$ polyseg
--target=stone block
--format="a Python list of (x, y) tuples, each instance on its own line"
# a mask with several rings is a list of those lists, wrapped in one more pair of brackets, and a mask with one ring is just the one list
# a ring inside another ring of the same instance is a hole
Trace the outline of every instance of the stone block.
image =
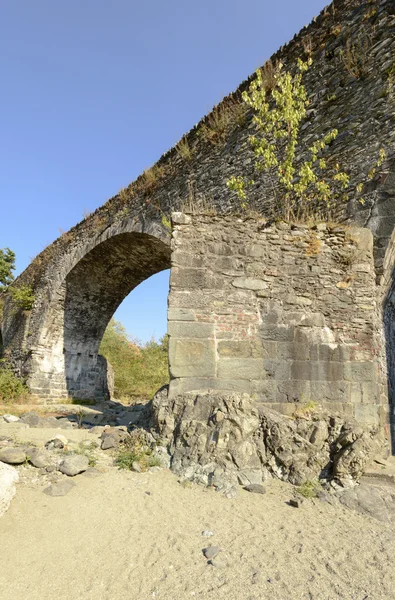
[(362, 425), (367, 425), (371, 424), (374, 425), (378, 425), (380, 421), (380, 413), (379, 406), (375, 404), (359, 404), (355, 406), (355, 417), (358, 422)]
[(294, 337), (294, 326), (280, 325), (266, 324), (264, 323), (259, 329), (258, 335), (264, 340), (268, 340), (282, 342), (286, 342), (293, 341)]
[(263, 290), (268, 288), (268, 284), (262, 280), (251, 277), (240, 277), (232, 280), (232, 285), (237, 288), (250, 290), (254, 291)]
[(297, 379), (315, 381), (339, 381), (343, 379), (343, 364), (339, 362), (321, 361), (293, 361), (291, 368), (291, 379)]
[(206, 269), (196, 268), (187, 268), (173, 267), (171, 271), (170, 282), (170, 286), (188, 290), (203, 289), (221, 289), (223, 286), (223, 278), (211, 273)]
[(266, 377), (274, 379), (278, 381), (281, 380), (288, 380), (290, 377), (290, 364), (288, 361), (277, 359), (264, 359), (264, 366)]
[(377, 379), (377, 364), (372, 361), (364, 361), (362, 362), (348, 362), (344, 364), (345, 380), (350, 381), (362, 382), (365, 381), (375, 382)]
[(254, 380), (266, 377), (264, 376), (264, 361), (261, 359), (247, 358), (220, 358), (218, 362), (217, 371), (218, 378), (229, 379), (236, 379)]
[(275, 380), (254, 380), (251, 382), (252, 386), (252, 392), (257, 401), (262, 402), (272, 402), (276, 400), (276, 388), (277, 384)]
[(172, 265), (176, 267), (202, 268), (204, 265), (204, 260), (203, 256), (191, 253), (181, 250), (176, 250), (172, 252), (171, 259)]
[(238, 341), (228, 340), (226, 341), (220, 341), (218, 344), (218, 354), (220, 358), (246, 358), (251, 357), (252, 353), (251, 348), (251, 341)]
[(277, 389), (276, 396), (276, 402), (288, 402), (293, 403), (298, 402), (302, 403), (311, 401), (311, 390), (310, 381), (299, 381), (288, 380), (284, 381), (277, 381), (276, 384)]
[(216, 364), (216, 359), (215, 344), (214, 340), (198, 340), (170, 338), (169, 345), (169, 362), (170, 372), (172, 377), (208, 377), (215, 376)]
[(350, 385), (348, 382), (340, 381), (311, 381), (310, 386), (311, 400), (318, 402), (320, 404), (326, 401), (332, 403), (332, 402), (340, 404), (348, 402), (350, 406), (354, 406), (349, 401), (350, 395)]
[(279, 359), (288, 360), (301, 360), (301, 361), (309, 359), (309, 346), (305, 344), (302, 344), (294, 342), (278, 342), (277, 355)]
[(229, 391), (251, 393), (251, 384), (249, 381), (240, 379), (227, 379), (209, 378), (190, 377), (186, 378), (180, 378), (171, 380), (169, 387), (169, 398), (172, 398), (179, 394), (193, 392), (205, 392), (210, 390), (219, 391)]
[(170, 337), (181, 338), (212, 338), (214, 333), (214, 324), (210, 323), (191, 322), (183, 321), (170, 321), (168, 324), (168, 333)]
[(173, 308), (173, 307), (168, 309), (167, 317), (169, 321), (196, 321), (195, 313), (193, 310), (182, 308)]

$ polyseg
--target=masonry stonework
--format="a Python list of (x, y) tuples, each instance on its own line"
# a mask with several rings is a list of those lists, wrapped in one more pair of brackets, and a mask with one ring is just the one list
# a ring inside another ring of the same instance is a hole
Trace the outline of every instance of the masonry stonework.
[(244, 392), (282, 412), (292, 413), (296, 402), (328, 404), (355, 417), (361, 422), (379, 422), (384, 416), (387, 399), (375, 332), (379, 327), (377, 314), (375, 275), (373, 263), (373, 239), (370, 231), (362, 228), (331, 226), (321, 223), (315, 226), (291, 225), (284, 222), (268, 223), (264, 219), (175, 214), (173, 218), (172, 265), (168, 320), (170, 374), (170, 397), (187, 392), (207, 390)]

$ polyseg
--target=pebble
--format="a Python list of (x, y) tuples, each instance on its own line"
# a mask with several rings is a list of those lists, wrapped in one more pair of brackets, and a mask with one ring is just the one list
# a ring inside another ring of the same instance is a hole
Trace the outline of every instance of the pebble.
[(203, 531), (202, 532), (202, 536), (205, 537), (210, 537), (214, 535), (214, 534), (215, 533), (210, 530), (205, 530)]
[(289, 501), (289, 505), (296, 508), (300, 508), (304, 500), (302, 499), (304, 498), (291, 498)]

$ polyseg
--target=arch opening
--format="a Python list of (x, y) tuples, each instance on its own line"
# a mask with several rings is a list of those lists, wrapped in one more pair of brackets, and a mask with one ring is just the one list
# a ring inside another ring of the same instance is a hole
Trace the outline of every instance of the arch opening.
[(64, 308), (63, 340), (64, 369), (67, 392), (70, 397), (101, 400), (108, 399), (112, 393), (113, 377), (107, 360), (99, 354), (99, 348), (105, 330), (116, 309), (131, 291), (143, 281), (159, 272), (170, 268), (170, 247), (159, 239), (147, 234), (133, 232), (119, 234), (98, 245), (79, 261), (66, 277), (66, 288)]

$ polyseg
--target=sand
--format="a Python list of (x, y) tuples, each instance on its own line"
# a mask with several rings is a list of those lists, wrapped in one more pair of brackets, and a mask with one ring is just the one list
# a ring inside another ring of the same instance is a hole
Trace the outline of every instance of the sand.
[[(38, 485), (20, 485), (9, 510), (0, 520), (0, 600), (138, 600), (142, 599), (185, 600), (190, 598), (240, 600), (338, 600), (390, 600), (395, 597), (395, 538), (393, 528), (351, 511), (314, 500), (305, 502), (301, 508), (293, 508), (286, 503), (291, 496), (291, 486), (275, 480), (269, 481), (266, 495), (251, 494), (242, 490), (235, 499), (229, 500), (212, 490), (196, 486), (186, 487), (178, 482), (176, 476), (167, 470), (141, 474), (110, 469), (93, 479), (80, 475), (74, 478), (76, 485), (65, 497), (48, 497)], [(216, 566), (208, 564), (201, 550), (210, 545), (217, 545), (223, 550), (215, 560)], [(215, 534), (208, 539), (202, 536), (202, 530), (211, 530)]]

